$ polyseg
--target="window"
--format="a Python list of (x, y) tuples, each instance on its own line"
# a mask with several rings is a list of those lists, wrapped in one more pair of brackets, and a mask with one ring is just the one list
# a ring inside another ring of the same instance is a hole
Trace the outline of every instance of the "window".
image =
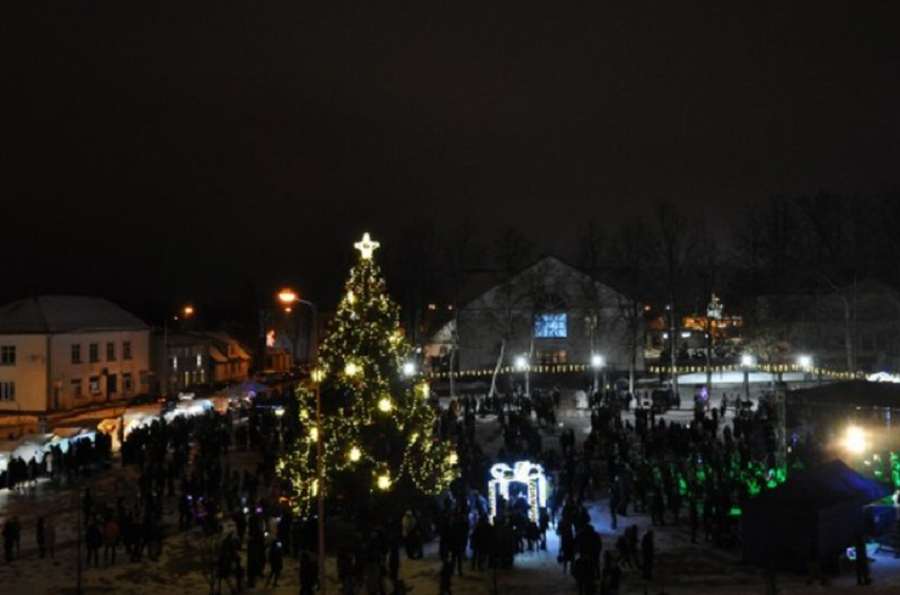
[(91, 395), (99, 395), (101, 391), (100, 390), (100, 376), (91, 376), (89, 379), (89, 390)]
[(4, 381), (0, 383), (0, 401), (15, 401), (16, 397), (15, 392), (15, 381)]
[(111, 342), (106, 343), (106, 361), (116, 361), (116, 354), (115, 343)]
[(535, 316), (534, 333), (535, 338), (567, 338), (567, 313), (562, 313), (545, 313)]
[(90, 362), (95, 363), (99, 361), (99, 353), (98, 344), (92, 342), (89, 346), (89, 356)]
[(131, 373), (123, 373), (122, 376), (122, 386), (123, 390), (126, 394), (133, 392), (133, 379)]
[(79, 364), (82, 362), (81, 357), (81, 348), (80, 344), (73, 344), (71, 347), (71, 364)]
[(550, 365), (563, 364), (567, 363), (567, 352), (564, 350), (555, 350), (551, 351), (538, 351), (536, 355), (536, 362), (540, 365)]
[(0, 365), (7, 366), (14, 366), (16, 363), (16, 346), (12, 345), (4, 345), (0, 347)]
[(132, 358), (131, 342), (126, 340), (123, 344), (123, 360), (131, 360)]
[(73, 379), (71, 382), (71, 388), (73, 396), (79, 398), (84, 396), (83, 391), (82, 381), (79, 377), (79, 379)]

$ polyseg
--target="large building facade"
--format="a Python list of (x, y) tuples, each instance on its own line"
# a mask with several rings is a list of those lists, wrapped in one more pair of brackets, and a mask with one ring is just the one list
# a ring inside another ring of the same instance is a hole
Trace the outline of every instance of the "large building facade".
[(590, 365), (594, 354), (602, 356), (605, 368), (613, 370), (643, 369), (643, 317), (638, 304), (582, 271), (554, 257), (544, 257), (508, 279), (500, 281), (465, 304), (454, 319), (437, 332), (426, 350), (437, 356), (431, 360), (447, 362), (441, 355), (449, 353), (455, 332), (458, 346), (457, 366), (460, 371), (493, 368), (502, 356), (501, 366), (514, 365), (517, 357), (524, 357), (533, 366), (573, 364)]
[(0, 307), (0, 411), (28, 413), (42, 413), (68, 410), (131, 396), (146, 391), (149, 386), (150, 356), (150, 328), (139, 319), (115, 305), (103, 299), (73, 296), (41, 296), (22, 300)]

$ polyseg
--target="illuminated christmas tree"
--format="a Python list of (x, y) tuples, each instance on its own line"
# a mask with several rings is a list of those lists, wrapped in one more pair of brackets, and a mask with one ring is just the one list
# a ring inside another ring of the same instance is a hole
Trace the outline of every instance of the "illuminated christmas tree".
[[(351, 271), (330, 332), (321, 348), (316, 372), (320, 385), (322, 465), (326, 499), (343, 503), (346, 509), (366, 509), (404, 506), (413, 496), (439, 494), (454, 477), (456, 458), (449, 443), (440, 441), (436, 433), (436, 414), (428, 399), (428, 385), (418, 381), (407, 359), (412, 352), (399, 325), (399, 308), (386, 293), (385, 283), (372, 254), (379, 244), (366, 235), (356, 245), (361, 257)], [(310, 511), (317, 495), (316, 467), (317, 455), (316, 397), (314, 386), (300, 390), (301, 437), (291, 451), (279, 463), (280, 475), (291, 482), (296, 512), (305, 517)]]

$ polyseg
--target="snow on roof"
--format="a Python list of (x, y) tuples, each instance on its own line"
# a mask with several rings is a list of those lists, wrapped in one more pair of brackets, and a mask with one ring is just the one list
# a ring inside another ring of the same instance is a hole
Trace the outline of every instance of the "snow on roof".
[(39, 296), (13, 302), (0, 307), (0, 334), (37, 334), (111, 330), (136, 330), (149, 328), (145, 323), (133, 315), (105, 299), (80, 296)]

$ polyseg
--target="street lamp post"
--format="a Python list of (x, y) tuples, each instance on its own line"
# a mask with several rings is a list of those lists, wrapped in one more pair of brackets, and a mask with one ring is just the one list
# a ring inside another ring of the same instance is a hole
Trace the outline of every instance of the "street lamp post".
[(591, 355), (591, 365), (594, 374), (593, 381), (593, 393), (598, 394), (599, 389), (598, 384), (599, 370), (604, 369), (604, 378), (603, 385), (604, 389), (606, 384), (605, 379), (605, 358), (601, 355), (595, 353)]
[(525, 389), (525, 394), (528, 395), (530, 394), (529, 378), (529, 368), (530, 368), (528, 360), (526, 356), (522, 355), (516, 357), (515, 363), (515, 367), (520, 371), (524, 371)]
[(326, 591), (325, 572), (325, 516), (324, 493), (323, 450), (323, 433), (321, 413), (321, 396), (320, 387), (324, 372), (316, 367), (311, 374), (315, 393), (316, 405), (316, 421), (317, 435), (316, 439), (317, 457), (316, 465), (317, 485), (317, 511), (318, 533), (318, 559), (319, 585), (321, 595), (325, 595)]
[[(307, 349), (307, 362), (313, 367), (310, 376), (315, 394), (316, 406), (316, 487), (318, 538), (318, 576), (320, 595), (326, 595), (325, 568), (325, 494), (323, 460), (323, 433), (321, 406), (321, 383), (324, 378), (324, 371), (317, 367), (317, 352), (312, 352), (312, 342), (308, 340)], [(307, 300), (301, 299), (292, 289), (284, 288), (276, 295), (289, 313), (292, 303), (300, 303), (310, 307), (312, 314), (310, 325), (310, 336), (314, 336), (317, 313), (317, 308), (315, 304)]]
[(670, 304), (665, 307), (669, 314), (669, 321), (670, 327), (669, 331), (670, 341), (670, 390), (673, 397), (676, 395), (677, 391), (676, 366), (676, 331), (674, 305)]
[(751, 367), (755, 366), (756, 360), (751, 354), (742, 354), (741, 363), (744, 374), (744, 392), (746, 401), (750, 401), (750, 393), (749, 372)]

